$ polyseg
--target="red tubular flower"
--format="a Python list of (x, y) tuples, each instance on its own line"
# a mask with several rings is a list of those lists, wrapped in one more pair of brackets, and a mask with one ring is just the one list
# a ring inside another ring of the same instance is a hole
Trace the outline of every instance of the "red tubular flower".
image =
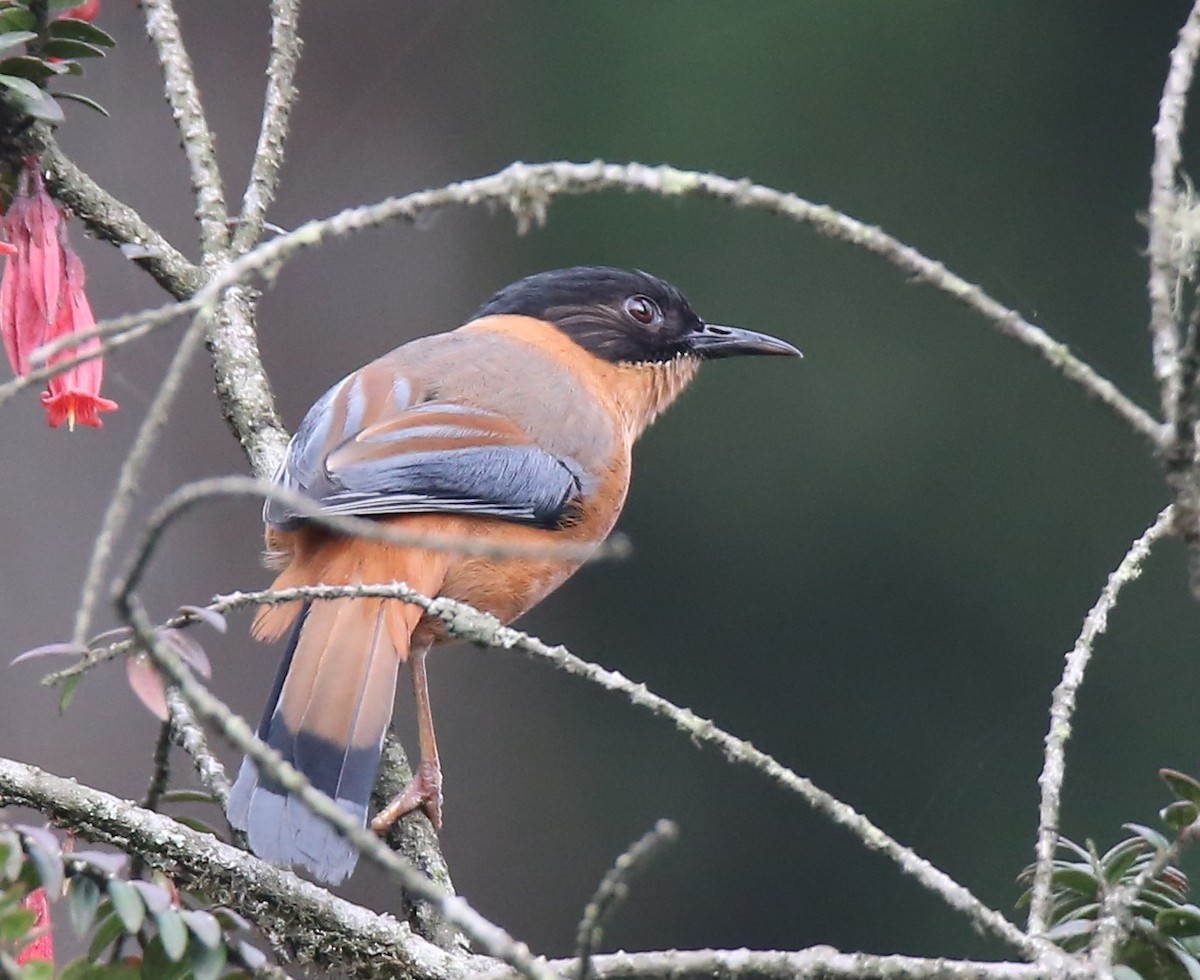
[(86, 0), (88, 1), (64, 11), (60, 16), (62, 18), (68, 18), (89, 21), (93, 21), (99, 13), (100, 9), (100, 0)]
[(24, 908), (35, 913), (34, 932), (39, 933), (35, 939), (18, 954), (16, 962), (18, 966), (35, 961), (48, 961), (52, 963), (54, 959), (53, 939), (51, 925), (49, 902), (46, 891), (42, 888), (37, 888), (24, 897), (21, 903)]
[[(4, 234), (15, 253), (7, 260), (0, 286), (0, 331), (14, 372), (20, 376), (30, 373), (32, 352), (51, 342), (94, 327), (95, 320), (84, 290), (86, 275), (81, 261), (68, 244), (64, 212), (46, 192), (36, 158), (27, 159), (19, 178), (17, 192), (3, 222)], [(103, 363), (98, 357), (79, 363), (52, 377), (42, 398), (52, 428), (66, 423), (72, 430), (76, 423), (97, 427), (102, 424), (98, 413), (116, 410), (118, 404), (99, 395), (103, 374)], [(51, 366), (100, 349), (97, 337), (53, 355)]]

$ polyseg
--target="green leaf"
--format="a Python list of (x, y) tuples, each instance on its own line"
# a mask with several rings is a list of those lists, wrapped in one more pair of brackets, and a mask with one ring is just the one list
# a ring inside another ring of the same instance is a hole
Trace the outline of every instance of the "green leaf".
[(62, 92), (54, 92), (54, 97), (60, 100), (65, 100), (74, 102), (85, 106), (107, 117), (111, 114), (101, 105), (88, 97), (76, 93)]
[(89, 22), (72, 18), (62, 18), (49, 23), (48, 32), (52, 38), (76, 40), (99, 46), (111, 48), (117, 46), (114, 38), (102, 29)]
[(8, 90), (8, 96), (13, 105), (24, 114), (51, 122), (62, 122), (64, 118), (61, 107), (42, 89), (29, 80), (12, 75), (0, 74), (0, 85)]
[(245, 966), (253, 971), (257, 971), (267, 963), (267, 955), (247, 941), (239, 941), (236, 948), (238, 957)]
[(1130, 830), (1148, 842), (1153, 847), (1157, 850), (1165, 850), (1170, 846), (1170, 842), (1160, 833), (1148, 827), (1139, 824), (1131, 823), (1127, 823), (1122, 826)]
[(19, 908), (7, 913), (0, 921), (0, 942), (13, 943), (24, 938), (30, 931), (36, 922), (36, 914), (30, 910)]
[(1200, 980), (1200, 962), (1186, 951), (1176, 948), (1171, 948), (1170, 952), (1184, 969), (1190, 980)]
[(166, 954), (160, 937), (156, 937), (144, 947), (141, 974), (142, 980), (183, 980), (190, 972), (190, 968), (186, 960), (172, 961)]
[(212, 804), (216, 802), (215, 797), (207, 791), (191, 789), (177, 789), (164, 792), (160, 799), (162, 803), (183, 804)]
[(19, 837), (11, 830), (0, 832), (0, 881), (15, 881), (21, 873), (25, 856)]
[(60, 856), (48, 854), (42, 847), (30, 842), (28, 849), (30, 860), (35, 870), (39, 885), (44, 888), (49, 896), (54, 897), (61, 895), (64, 875)]
[(101, 47), (84, 41), (62, 38), (49, 40), (43, 43), (39, 52), (45, 57), (64, 59), (64, 60), (86, 58), (104, 58), (107, 52)]
[(1115, 980), (1143, 980), (1142, 975), (1129, 966), (1123, 965), (1114, 965), (1112, 969), (1112, 975)]
[(1200, 810), (1195, 803), (1189, 800), (1176, 800), (1159, 811), (1160, 817), (1171, 830), (1179, 832), (1195, 821), (1200, 814)]
[(87, 956), (88, 960), (95, 960), (126, 931), (120, 918), (115, 914), (111, 914), (101, 919), (89, 944)]
[(1194, 778), (1184, 773), (1171, 769), (1164, 768), (1159, 771), (1160, 776), (1170, 789), (1177, 799), (1189, 801), (1200, 806), (1200, 783)]
[(197, 818), (181, 815), (173, 818), (177, 822), (198, 832), (221, 838), (221, 834), (213, 827), (208, 823)]
[(0, 32), (5, 33), (16, 31), (33, 31), (36, 27), (36, 19), (30, 10), (15, 7), (0, 11)]
[(1080, 865), (1064, 865), (1054, 869), (1052, 873), (1052, 885), (1059, 888), (1064, 888), (1082, 895), (1095, 895), (1100, 885), (1091, 870), (1084, 870)]
[(37, 37), (36, 33), (32, 31), (11, 31), (9, 32), (0, 33), (0, 52), (6, 52), (13, 48), (21, 45)]
[(171, 896), (166, 890), (157, 885), (144, 881), (136, 880), (130, 882), (131, 886), (137, 889), (146, 907), (152, 914), (157, 915), (165, 911), (171, 907)]
[(68, 910), (71, 923), (77, 936), (82, 936), (91, 928), (101, 897), (100, 889), (96, 882), (89, 877), (81, 875), (72, 878), (68, 891)]
[(156, 915), (155, 919), (158, 929), (159, 936), (166, 954), (171, 961), (176, 962), (182, 959), (186, 951), (188, 943), (188, 932), (183, 920), (179, 914), (173, 907)]
[(136, 934), (141, 928), (145, 918), (145, 906), (139, 893), (129, 882), (114, 878), (107, 883), (107, 890), (114, 909), (127, 933)]
[(54, 974), (54, 964), (45, 960), (35, 960), (23, 965), (18, 975), (19, 980), (53, 980)]
[(67, 678), (62, 684), (59, 703), (59, 708), (60, 714), (66, 712), (74, 698), (83, 677), (83, 674), (76, 674)]
[(207, 946), (200, 944), (194, 944), (190, 947), (189, 960), (195, 980), (217, 980), (225, 967), (227, 956), (224, 946), (219, 944), (212, 946)]
[(42, 86), (49, 78), (66, 73), (64, 65), (48, 63), (38, 58), (26, 55), (17, 55), (0, 60), (0, 73), (26, 78)]
[(211, 948), (221, 945), (222, 941), (221, 926), (215, 917), (207, 911), (201, 910), (186, 910), (180, 913), (182, 919), (189, 930), (203, 946)]
[(1200, 935), (1200, 910), (1194, 906), (1184, 906), (1161, 910), (1155, 917), (1155, 928), (1159, 931), (1173, 937), (1184, 937)]

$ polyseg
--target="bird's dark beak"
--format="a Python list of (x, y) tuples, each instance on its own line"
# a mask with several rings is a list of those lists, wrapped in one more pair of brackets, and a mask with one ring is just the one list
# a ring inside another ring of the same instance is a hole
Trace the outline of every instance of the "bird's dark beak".
[(802, 352), (792, 345), (773, 336), (744, 329), (712, 324), (706, 324), (690, 336), (691, 350), (700, 358), (709, 359), (748, 355), (780, 355), (802, 357)]

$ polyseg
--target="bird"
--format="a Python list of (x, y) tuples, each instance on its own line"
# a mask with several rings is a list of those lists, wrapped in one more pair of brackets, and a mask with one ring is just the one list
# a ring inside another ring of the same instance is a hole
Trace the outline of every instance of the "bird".
[[(792, 344), (770, 335), (703, 321), (677, 287), (647, 272), (582, 265), (530, 275), (499, 290), (458, 329), (409, 341), (340, 380), (310, 408), (292, 439), (273, 483), (310, 500), (325, 514), (362, 516), (409, 535), (486, 545), (494, 550), (415, 547), (337, 533), (278, 498), (268, 498), (263, 510), (268, 561), (280, 571), (272, 588), (404, 582), (426, 596), (448, 596), (510, 623), (563, 583), (611, 532), (628, 495), (633, 443), (691, 382), (704, 362), (741, 355), (802, 356)], [(410, 783), (371, 824), (380, 833), (403, 814), (420, 809), (441, 829), (442, 778), (428, 690), (426, 658), (430, 648), (452, 639), (440, 619), (396, 598), (341, 597), (260, 607), (252, 628), (255, 638), (269, 642), (291, 634), (257, 735), (364, 826), (401, 665), (408, 663), (415, 700), (421, 758)], [(276, 864), (302, 866), (320, 881), (338, 885), (354, 870), (358, 850), (246, 758), (231, 793), (227, 816), (259, 857)]]

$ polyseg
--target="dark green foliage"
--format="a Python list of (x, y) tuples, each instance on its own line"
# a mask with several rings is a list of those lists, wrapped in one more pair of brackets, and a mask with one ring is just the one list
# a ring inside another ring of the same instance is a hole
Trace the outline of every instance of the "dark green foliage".
[(53, 965), (42, 961), (17, 966), (19, 954), (33, 939), (35, 915), (20, 904), (33, 889), (44, 888), (52, 900), (65, 895), (67, 918), (77, 936), (92, 935), (86, 956), (65, 965), (57, 976), (64, 980), (212, 980), (253, 976), (267, 962), (264, 954), (234, 934), (249, 928), (244, 919), (223, 909), (216, 913), (182, 906), (185, 900), (166, 877), (130, 881), (118, 876), (126, 864), (126, 856), (92, 851), (63, 852), (57, 837), (45, 828), (0, 825), (0, 975), (27, 980), (49, 980), (56, 976)]
[(47, 86), (57, 76), (78, 75), (82, 73), (81, 59), (102, 58), (116, 43), (105, 31), (86, 21), (64, 18), (47, 21), (38, 17), (28, 0), (6, 0), (0, 3), (0, 94), (11, 108), (21, 114), (53, 123), (63, 122), (63, 112), (56, 99), (67, 99), (90, 107), (106, 115), (106, 111), (91, 99), (73, 93), (48, 91)]
[[(1068, 952), (1086, 951), (1095, 937), (1098, 917), (1104, 898), (1118, 889), (1131, 887), (1170, 843), (1162, 834), (1135, 824), (1124, 825), (1134, 834), (1100, 855), (1090, 841), (1086, 849), (1063, 837), (1058, 845), (1064, 856), (1054, 859), (1048, 937)], [(1187, 901), (1189, 882), (1184, 872), (1169, 864), (1140, 885), (1131, 907), (1132, 919), (1128, 936), (1115, 953), (1122, 980), (1200, 980), (1200, 909)], [(1024, 869), (1019, 881), (1032, 885), (1034, 866)], [(1032, 893), (1028, 889), (1017, 904), (1027, 906)]]

